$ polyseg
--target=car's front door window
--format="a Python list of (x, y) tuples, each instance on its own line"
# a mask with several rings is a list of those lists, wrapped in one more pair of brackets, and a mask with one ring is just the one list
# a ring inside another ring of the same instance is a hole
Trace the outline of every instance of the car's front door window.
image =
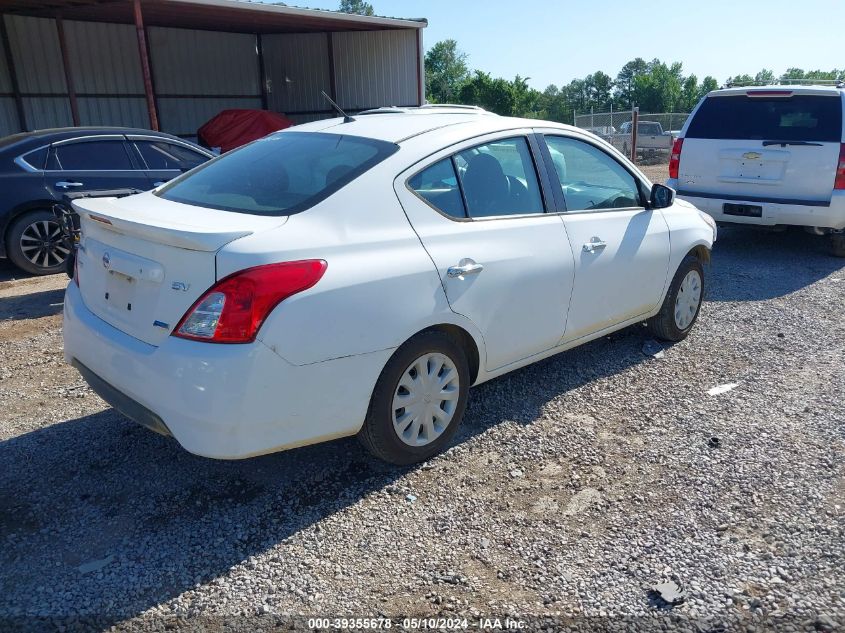
[(558, 136), (545, 136), (546, 140), (560, 185), (565, 199), (567, 211), (574, 211), (640, 207), (642, 203), (636, 178), (617, 161), (604, 151), (590, 144), (573, 138)]
[(117, 140), (107, 141), (87, 141), (57, 145), (54, 149), (54, 155), (56, 163), (52, 168), (64, 171), (110, 171), (131, 170), (135, 169), (123, 141)]

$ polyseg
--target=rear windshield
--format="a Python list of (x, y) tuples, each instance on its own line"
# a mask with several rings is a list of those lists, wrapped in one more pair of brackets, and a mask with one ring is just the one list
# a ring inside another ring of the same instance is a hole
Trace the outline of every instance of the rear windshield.
[(696, 113), (687, 131), (686, 138), (738, 140), (771, 140), (829, 142), (840, 142), (842, 133), (842, 108), (840, 95), (830, 96), (797, 95), (790, 97), (771, 97), (723, 96), (707, 98)]
[(309, 208), (338, 190), (397, 150), (398, 146), (392, 143), (365, 138), (335, 134), (296, 132), (286, 132), (264, 138), (215, 159), (164, 186), (156, 195), (168, 200), (198, 206), (256, 215), (288, 215)]

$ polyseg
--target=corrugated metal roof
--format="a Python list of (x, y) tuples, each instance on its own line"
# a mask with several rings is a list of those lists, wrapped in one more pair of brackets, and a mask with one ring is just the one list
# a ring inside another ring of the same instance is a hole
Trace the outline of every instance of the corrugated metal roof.
[[(143, 0), (144, 23), (150, 25), (260, 33), (401, 29), (420, 29), (428, 25), (426, 19), (403, 19), (355, 15), (332, 11), (283, 6), (238, 0)], [(66, 20), (84, 20), (129, 23), (133, 23), (132, 0), (0, 0), (0, 11), (24, 15), (52, 17), (59, 11)]]

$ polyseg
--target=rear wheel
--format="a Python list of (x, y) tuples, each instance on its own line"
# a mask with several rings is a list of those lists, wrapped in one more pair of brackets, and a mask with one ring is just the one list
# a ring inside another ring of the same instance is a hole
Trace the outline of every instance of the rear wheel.
[(18, 267), (26, 272), (37, 275), (55, 274), (63, 271), (65, 262), (70, 252), (64, 244), (59, 223), (49, 210), (36, 210), (22, 215), (13, 222), (7, 234), (7, 253), (12, 262)]
[(359, 434), (361, 443), (378, 458), (394, 464), (405, 465), (423, 461), (440, 452), (447, 446), (457, 430), (465, 410), (469, 383), (469, 368), (465, 352), (452, 337), (440, 331), (428, 331), (417, 335), (399, 348), (384, 368), (375, 387), (366, 420)]
[(647, 326), (654, 336), (660, 339), (673, 342), (683, 340), (693, 328), (699, 314), (704, 292), (704, 278), (703, 269), (698, 259), (692, 256), (687, 256), (684, 260), (675, 274), (663, 304), (659, 313), (647, 321)]
[(845, 258), (845, 233), (833, 233), (830, 237), (830, 244), (831, 254), (837, 257), (841, 257)]

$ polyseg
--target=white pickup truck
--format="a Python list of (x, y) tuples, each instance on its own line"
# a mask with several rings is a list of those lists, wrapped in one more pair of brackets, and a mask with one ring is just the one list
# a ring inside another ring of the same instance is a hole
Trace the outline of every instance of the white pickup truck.
[[(671, 133), (663, 130), (662, 125), (655, 121), (639, 120), (638, 124), (636, 146), (638, 157), (649, 158), (663, 153), (668, 154), (672, 148), (673, 138)], [(619, 133), (614, 136), (613, 143), (624, 155), (629, 156), (632, 143), (632, 121), (621, 123)]]

